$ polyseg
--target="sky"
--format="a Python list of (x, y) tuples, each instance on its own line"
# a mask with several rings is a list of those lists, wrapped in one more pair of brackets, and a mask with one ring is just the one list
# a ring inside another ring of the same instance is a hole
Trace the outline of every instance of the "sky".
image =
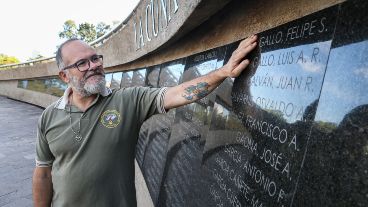
[(0, 53), (16, 57), (22, 62), (39, 54), (46, 57), (54, 56), (56, 50), (56, 46), (60, 44), (63, 40), (58, 37), (58, 33), (63, 30), (63, 25), (66, 20), (74, 20), (77, 24), (85, 22), (96, 24), (99, 22), (104, 22), (111, 25), (113, 21), (124, 21), (137, 5), (140, 0), (65, 0), (61, 1), (45, 0), (8, 0), (1, 2), (1, 8), (0, 17), (1, 21), (0, 30)]

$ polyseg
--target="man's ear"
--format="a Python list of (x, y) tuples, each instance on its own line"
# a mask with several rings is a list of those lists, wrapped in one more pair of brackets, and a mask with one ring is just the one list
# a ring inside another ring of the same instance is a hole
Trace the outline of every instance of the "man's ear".
[(69, 83), (69, 79), (65, 71), (59, 71), (59, 75), (60, 79), (66, 83)]

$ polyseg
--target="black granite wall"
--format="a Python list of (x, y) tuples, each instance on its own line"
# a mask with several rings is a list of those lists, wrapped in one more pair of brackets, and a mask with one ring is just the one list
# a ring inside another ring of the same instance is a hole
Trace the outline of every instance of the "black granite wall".
[[(144, 176), (153, 201), (156, 206), (216, 206), (220, 207), (257, 206), (368, 206), (368, 95), (366, 91), (368, 87), (368, 2), (364, 0), (353, 0), (320, 11), (272, 29), (260, 33), (258, 48), (250, 54), (251, 64), (241, 76), (235, 79), (226, 79), (212, 94), (197, 102), (171, 111), (164, 115), (156, 115), (147, 120), (142, 127), (136, 150), (136, 158)], [(206, 74), (225, 64), (238, 42), (168, 63), (132, 72), (123, 72), (121, 86), (145, 85), (154, 87), (173, 86)]]

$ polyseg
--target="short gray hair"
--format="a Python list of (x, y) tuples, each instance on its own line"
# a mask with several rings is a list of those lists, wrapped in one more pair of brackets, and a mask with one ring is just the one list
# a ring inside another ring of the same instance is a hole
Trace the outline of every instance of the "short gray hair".
[(65, 67), (62, 57), (62, 49), (64, 46), (65, 45), (70, 42), (75, 41), (81, 40), (77, 38), (72, 38), (70, 39), (69, 39), (62, 43), (58, 48), (56, 54), (56, 61), (57, 65), (60, 70), (64, 68)]

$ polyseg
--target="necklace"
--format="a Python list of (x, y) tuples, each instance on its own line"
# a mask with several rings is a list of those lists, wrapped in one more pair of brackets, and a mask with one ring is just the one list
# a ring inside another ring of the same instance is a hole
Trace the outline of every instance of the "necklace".
[[(73, 126), (72, 125), (71, 109), (71, 102), (70, 100), (69, 109), (69, 115), (70, 125), (71, 129), (75, 136), (75, 140), (78, 142), (79, 142), (83, 139), (80, 133), (81, 127), (81, 120), (83, 113), (79, 119), (78, 124), (78, 130), (74, 130)], [(71, 95), (71, 101), (72, 99), (73, 95), (72, 97)]]

